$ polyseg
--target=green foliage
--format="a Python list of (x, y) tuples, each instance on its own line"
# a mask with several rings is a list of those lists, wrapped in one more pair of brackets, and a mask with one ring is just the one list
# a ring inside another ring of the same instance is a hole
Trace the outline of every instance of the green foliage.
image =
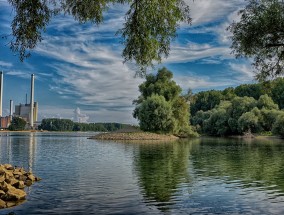
[(235, 88), (234, 93), (237, 95), (235, 96), (243, 97), (247, 96), (248, 97), (253, 97), (255, 99), (259, 99), (259, 97), (263, 94), (262, 89), (263, 89), (261, 84), (243, 84)]
[(259, 122), (259, 119), (261, 116), (260, 112), (258, 108), (254, 108), (252, 111), (243, 113), (239, 119), (238, 118), (238, 123), (239, 133), (248, 132), (257, 133), (261, 131), (262, 129)]
[(242, 134), (245, 132), (259, 133), (262, 132), (270, 132), (278, 117), (284, 114), (284, 111), (280, 111), (278, 107), (268, 95), (262, 95), (257, 101), (251, 97), (236, 97), (229, 101), (221, 101), (219, 105), (212, 109), (208, 111), (198, 111), (192, 118), (191, 122), (196, 128), (198, 132), (207, 134), (213, 136), (224, 136), (229, 135)]
[(284, 109), (284, 78), (279, 78), (271, 82), (271, 96), (274, 102), (277, 103), (280, 109)]
[(262, 128), (266, 131), (272, 131), (273, 126), (277, 119), (277, 117), (283, 114), (284, 114), (284, 112), (279, 110), (275, 110), (261, 109), (261, 115), (262, 117), (260, 123)]
[(283, 139), (284, 137), (284, 114), (280, 114), (282, 115), (278, 116), (276, 121), (274, 125), (273, 124), (273, 128), (272, 130), (273, 134), (280, 135)]
[(211, 114), (209, 119), (204, 121), (204, 132), (209, 135), (216, 136), (224, 136), (229, 134), (230, 128), (228, 124), (228, 120), (229, 116), (226, 109), (222, 108), (217, 108), (212, 110)]
[(209, 91), (207, 91), (201, 92), (195, 95), (193, 100), (194, 100), (191, 104), (191, 115), (194, 115), (197, 111), (201, 110), (205, 111), (213, 109), (216, 105), (218, 105), (223, 98), (223, 95), (221, 91), (211, 90)]
[(9, 130), (14, 131), (18, 131), (25, 130), (26, 122), (25, 120), (19, 117), (13, 117), (12, 121), (9, 127), (8, 128)]
[(283, 1), (277, 0), (249, 0), (248, 4), (244, 9), (239, 12), (241, 16), (240, 21), (232, 23), (228, 29), (233, 34), (232, 39), (232, 48), (237, 57), (253, 57), (254, 61), (253, 65), (258, 72), (257, 77), (260, 80), (264, 80), (270, 77), (274, 77), (283, 74), (284, 46), (283, 40), (284, 40), (283, 28), (284, 24), (284, 6)]
[(274, 103), (271, 97), (270, 97), (266, 94), (261, 96), (260, 97), (257, 102), (257, 107), (260, 109), (264, 108), (270, 110), (277, 110), (279, 109), (277, 104)]
[(133, 116), (139, 120), (140, 128), (145, 131), (149, 131), (163, 133), (169, 133), (179, 135), (186, 136), (186, 134), (193, 134), (193, 133), (189, 125), (189, 106), (184, 98), (185, 97), (180, 96), (181, 89), (172, 79), (173, 76), (171, 72), (165, 68), (158, 70), (157, 75), (146, 75), (146, 81), (139, 86), (139, 90), (141, 94), (134, 102), (136, 105)]
[(114, 131), (122, 128), (129, 125), (125, 125), (118, 123), (80, 123), (74, 122), (68, 119), (67, 119), (48, 118), (50, 119), (43, 119), (41, 124), (39, 127), (39, 129), (51, 131), (99, 131), (103, 132), (110, 131)]
[(153, 62), (161, 62), (162, 57), (167, 57), (169, 54), (171, 41), (176, 37), (176, 32), (180, 22), (185, 22), (190, 23), (191, 19), (189, 15), (189, 8), (183, 0), (169, 0), (165, 1), (147, 0), (99, 0), (95, 1), (89, 0), (83, 0), (79, 1), (73, 0), (60, 0), (62, 1), (48, 0), (44, 1), (40, 0), (30, 1), (8, 0), (15, 12), (15, 16), (12, 22), (12, 39), (10, 43), (11, 50), (19, 55), (21, 61), (30, 56), (30, 51), (35, 48), (38, 43), (42, 40), (42, 35), (52, 18), (54, 18), (59, 14), (66, 14), (72, 16), (81, 23), (91, 22), (97, 25), (102, 24), (104, 12), (113, 4), (129, 4), (129, 9), (125, 15), (125, 22), (123, 28), (116, 33), (122, 35), (122, 42), (125, 46), (122, 55), (126, 61), (135, 61), (139, 67), (139, 74), (144, 75), (148, 66), (153, 66)]
[(141, 105), (139, 108), (139, 111), (137, 117), (140, 123), (140, 128), (145, 131), (151, 131), (161, 133), (172, 133), (175, 129), (176, 125), (173, 116), (171, 105), (170, 103), (166, 101), (164, 97), (159, 95), (152, 95), (146, 99)]

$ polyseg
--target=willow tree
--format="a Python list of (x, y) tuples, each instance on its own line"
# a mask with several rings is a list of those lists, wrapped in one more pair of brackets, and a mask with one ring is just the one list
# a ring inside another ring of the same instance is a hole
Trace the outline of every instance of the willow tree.
[(284, 4), (283, 0), (249, 0), (249, 2), (245, 8), (239, 12), (240, 16), (240, 20), (237, 22), (233, 22), (228, 29), (232, 34), (232, 44), (231, 48), (237, 57), (246, 57), (254, 59), (253, 65), (257, 73), (256, 78), (259, 80), (263, 80), (284, 74), (284, 69), (283, 65), (284, 61)]
[(195, 136), (196, 134), (191, 129), (189, 122), (190, 115), (189, 114), (189, 106), (184, 98), (181, 94), (182, 90), (180, 86), (176, 84), (175, 80), (172, 80), (173, 76), (172, 72), (171, 72), (165, 68), (159, 69), (156, 75), (151, 74), (146, 76), (146, 81), (139, 86), (139, 90), (141, 94), (134, 102), (136, 106), (133, 116), (138, 119), (140, 126), (141, 130), (162, 133), (167, 133), (174, 134), (182, 136)]
[(19, 55), (21, 61), (30, 56), (30, 53), (43, 38), (42, 34), (46, 29), (50, 21), (58, 15), (63, 14), (72, 16), (81, 23), (91, 22), (99, 26), (103, 21), (103, 13), (108, 10), (112, 4), (125, 4), (129, 5), (129, 9), (125, 15), (125, 22), (122, 29), (118, 29), (117, 34), (122, 36), (122, 42), (125, 46), (122, 55), (126, 61), (131, 61), (136, 62), (140, 70), (139, 74), (145, 74), (147, 68), (153, 66), (154, 62), (161, 62), (162, 58), (169, 56), (171, 40), (176, 37), (176, 31), (180, 22), (185, 22), (190, 23), (191, 19), (189, 13), (189, 8), (183, 0), (90, 0), (63, 0), (59, 1), (53, 0), (8, 0), (14, 11), (15, 16), (11, 24), (13, 38), (10, 43), (10, 47), (12, 51)]

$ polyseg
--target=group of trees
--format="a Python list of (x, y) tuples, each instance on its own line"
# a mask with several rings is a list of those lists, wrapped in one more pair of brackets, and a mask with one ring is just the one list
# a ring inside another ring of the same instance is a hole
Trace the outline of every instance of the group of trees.
[(279, 109), (284, 109), (284, 78), (278, 78), (271, 81), (261, 82), (254, 84), (244, 84), (240, 85), (235, 88), (231, 87), (224, 89), (223, 91), (219, 90), (213, 90), (200, 92), (194, 95), (191, 95), (189, 99), (191, 104), (191, 114), (194, 116), (197, 111), (201, 110), (205, 111), (209, 110), (213, 108), (217, 105), (223, 100), (231, 100), (237, 96), (242, 97), (246, 96), (248, 97), (252, 97), (257, 100), (259, 99), (261, 95), (267, 94), (279, 107)]
[(50, 118), (48, 119), (43, 119), (41, 124), (39, 127), (39, 129), (51, 131), (98, 131), (102, 132), (111, 131), (115, 131), (119, 129), (121, 129), (128, 125), (117, 123), (81, 123), (73, 122), (73, 121), (69, 119), (64, 119)]
[(136, 106), (133, 116), (139, 120), (140, 128), (145, 131), (149, 131), (161, 133), (167, 133), (179, 135), (184, 136), (184, 135), (188, 136), (195, 135), (191, 128), (189, 124), (189, 106), (186, 101), (181, 95), (182, 90), (172, 79), (173, 75), (170, 71), (165, 68), (159, 69), (156, 75), (151, 74), (146, 76), (146, 81), (139, 86), (139, 90), (141, 94), (138, 99), (133, 102)]
[(25, 130), (26, 125), (26, 121), (23, 119), (19, 117), (13, 117), (13, 118), (9, 127), (8, 126), (8, 130), (13, 131), (20, 131)]
[[(207, 91), (198, 93), (192, 97), (192, 107), (191, 111), (193, 115), (191, 122), (195, 126), (199, 133), (203, 133), (215, 136), (221, 136), (241, 134), (248, 132), (256, 133), (265, 132), (272, 132), (279, 135), (284, 136), (284, 111), (279, 109), (279, 107), (283, 108), (281, 100), (278, 100), (279, 97), (275, 96), (275, 100), (273, 102), (273, 98), (266, 94), (261, 95), (263, 86), (260, 84), (252, 84), (250, 85), (241, 85), (236, 88), (228, 88), (222, 91)], [(280, 78), (269, 83), (269, 85), (274, 87), (265, 90), (270, 92), (271, 95), (277, 95), (272, 92), (277, 91), (279, 94), (279, 83), (283, 82), (284, 78)], [(256, 97), (248, 97), (248, 94)], [(284, 92), (284, 88), (281, 93), (282, 95)]]

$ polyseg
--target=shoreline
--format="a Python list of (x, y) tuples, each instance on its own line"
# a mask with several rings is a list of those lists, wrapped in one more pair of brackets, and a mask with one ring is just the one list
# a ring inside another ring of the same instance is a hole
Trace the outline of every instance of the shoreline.
[(181, 139), (178, 137), (173, 135), (159, 134), (147, 132), (112, 132), (108, 133), (100, 133), (94, 136), (88, 138), (88, 139), (103, 140), (128, 140), (126, 141), (133, 140), (143, 140), (148, 141), (146, 140), (157, 141), (165, 141), (176, 140)]

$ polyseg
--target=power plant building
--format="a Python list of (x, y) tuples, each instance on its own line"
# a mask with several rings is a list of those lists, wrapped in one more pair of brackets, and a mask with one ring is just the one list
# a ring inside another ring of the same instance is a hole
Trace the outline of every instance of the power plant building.
[[(24, 119), (28, 122), (30, 121), (31, 115), (30, 116), (31, 112), (31, 105), (29, 104), (18, 104), (20, 105), (15, 105), (15, 111), (13, 115), (13, 116), (20, 117)], [(34, 121), (37, 121), (38, 115), (38, 103), (36, 102), (34, 102), (33, 111), (33, 117)]]
[(10, 100), (10, 115), (5, 117), (2, 116), (2, 111), (3, 91), (3, 73), (4, 72), (0, 71), (0, 129), (4, 129), (8, 128), (11, 123), (13, 117), (18, 117), (22, 118), (27, 122), (28, 122), (31, 128), (33, 129), (34, 127), (34, 122), (37, 121), (38, 117), (38, 103), (34, 101), (34, 79), (35, 77), (33, 73), (31, 76), (31, 81), (30, 104), (27, 104), (27, 98), (26, 100), (26, 104), (20, 104), (15, 106), (15, 111), (13, 114), (13, 102), (14, 101)]

